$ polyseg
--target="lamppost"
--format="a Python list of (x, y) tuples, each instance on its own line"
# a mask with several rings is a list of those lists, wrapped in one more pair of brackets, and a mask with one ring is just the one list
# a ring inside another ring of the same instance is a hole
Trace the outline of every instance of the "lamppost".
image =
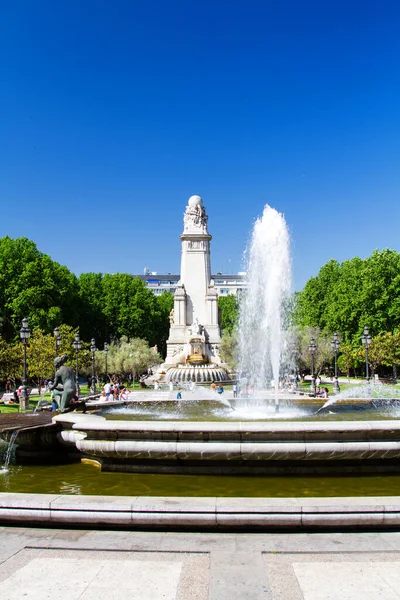
[(312, 374), (311, 372), (312, 378), (312, 392), (315, 397), (316, 391), (315, 381), (314, 366), (314, 357), (316, 349), (315, 341), (313, 337), (312, 337), (310, 341), (309, 350), (311, 355), (312, 363), (312, 370), (311, 368)]
[(96, 349), (95, 340), (93, 337), (91, 340), (91, 344), (90, 348), (91, 352), (92, 368), (92, 384), (91, 388), (93, 393), (97, 392), (96, 391), (95, 374), (95, 355)]
[(22, 388), (20, 400), (20, 410), (27, 410), (29, 407), (29, 401), (28, 397), (26, 384), (27, 380), (27, 369), (26, 350), (27, 342), (30, 336), (30, 330), (28, 326), (28, 322), (25, 317), (22, 321), (22, 327), (20, 330), (20, 336), (23, 346), (24, 351), (23, 356), (23, 371)]
[(335, 379), (333, 389), (334, 394), (340, 393), (340, 389), (338, 381), (337, 366), (337, 355), (340, 344), (339, 337), (337, 333), (334, 333), (333, 338), (331, 342), (331, 348), (333, 349), (334, 353), (334, 359)]
[(75, 375), (76, 379), (76, 384), (78, 390), (78, 354), (81, 349), (82, 345), (80, 340), (79, 333), (76, 333), (73, 343), (72, 342), (76, 355), (76, 371)]
[(109, 350), (108, 345), (105, 341), (104, 345), (105, 361), (105, 367), (106, 379), (108, 382), (108, 352)]
[(361, 339), (362, 342), (365, 347), (366, 355), (366, 380), (368, 385), (370, 382), (369, 372), (368, 351), (369, 347), (371, 343), (372, 339), (371, 335), (369, 334), (369, 330), (368, 325), (364, 327), (363, 335)]
[(56, 356), (58, 356), (58, 353), (61, 342), (61, 338), (60, 334), (59, 329), (60, 328), (56, 327), (53, 332), (55, 339), (55, 348)]

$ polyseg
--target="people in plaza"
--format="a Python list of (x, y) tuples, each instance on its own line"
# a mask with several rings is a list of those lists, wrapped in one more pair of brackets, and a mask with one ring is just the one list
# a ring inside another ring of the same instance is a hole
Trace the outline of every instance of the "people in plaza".
[(109, 399), (111, 394), (111, 386), (110, 382), (106, 382), (103, 389), (104, 393), (105, 393), (106, 399)]
[(329, 397), (329, 391), (327, 387), (325, 387), (323, 388), (322, 397), (326, 399)]
[(106, 393), (107, 392), (103, 389), (101, 393), (100, 400), (101, 401), (107, 402), (105, 401), (107, 401), (109, 397), (107, 397)]
[(212, 392), (215, 393), (216, 389), (216, 384), (214, 381), (212, 382), (210, 387)]
[(177, 400), (181, 400), (182, 399), (182, 395), (180, 390), (178, 390), (176, 398)]
[(233, 397), (236, 398), (237, 398), (238, 391), (238, 387), (236, 381), (233, 385), (232, 389), (233, 391)]
[(317, 387), (321, 385), (321, 378), (318, 374), (315, 381)]
[(10, 393), (10, 388), (11, 384), (9, 379), (7, 379), (5, 383), (5, 393)]
[(216, 391), (220, 395), (224, 393), (224, 389), (222, 385), (223, 384), (219, 384)]
[(169, 383), (169, 391), (172, 392), (173, 392), (174, 386), (173, 382), (171, 380)]
[(189, 378), (188, 386), (190, 391), (193, 391), (194, 389), (194, 383), (191, 378), (190, 380)]
[(128, 396), (128, 391), (126, 387), (122, 387), (120, 391), (120, 400), (124, 401), (127, 400)]

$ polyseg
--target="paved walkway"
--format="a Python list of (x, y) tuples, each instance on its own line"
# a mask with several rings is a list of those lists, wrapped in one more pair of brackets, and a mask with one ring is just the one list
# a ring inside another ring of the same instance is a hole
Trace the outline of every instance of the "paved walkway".
[(135, 599), (146, 600), (361, 600), (400, 600), (400, 533), (320, 534), (207, 534), (73, 530), (1, 527), (0, 532), (0, 600), (103, 600)]

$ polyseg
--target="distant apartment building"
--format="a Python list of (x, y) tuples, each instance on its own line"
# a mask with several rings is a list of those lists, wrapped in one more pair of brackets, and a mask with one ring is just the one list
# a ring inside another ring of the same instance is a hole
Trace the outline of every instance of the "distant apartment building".
[[(175, 293), (177, 284), (181, 276), (173, 274), (159, 274), (156, 272), (151, 272), (146, 269), (143, 275), (136, 275), (146, 283), (148, 289), (150, 289), (154, 294), (159, 295), (165, 292)], [(242, 290), (246, 287), (245, 280), (245, 273), (240, 273), (232, 275), (223, 274), (218, 272), (211, 276), (215, 287), (219, 296), (226, 296), (230, 294), (236, 295), (238, 291)]]

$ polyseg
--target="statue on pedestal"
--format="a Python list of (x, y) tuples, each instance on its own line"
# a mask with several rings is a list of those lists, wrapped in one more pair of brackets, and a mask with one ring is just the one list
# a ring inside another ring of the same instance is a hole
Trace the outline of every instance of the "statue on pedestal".
[(192, 338), (193, 337), (197, 337), (201, 336), (203, 328), (201, 324), (199, 322), (197, 316), (189, 328), (189, 332)]
[(68, 355), (66, 353), (60, 357), (56, 357), (54, 361), (54, 365), (56, 369), (55, 378), (53, 383), (49, 389), (54, 392), (54, 399), (58, 406), (61, 412), (65, 412), (72, 400), (77, 395), (77, 390), (74, 372), (72, 368), (64, 365), (64, 364), (68, 359)]
[(198, 203), (194, 205), (190, 205), (188, 206), (184, 215), (184, 228), (190, 227), (192, 225), (196, 226), (195, 227), (206, 231), (208, 218), (204, 207)]

